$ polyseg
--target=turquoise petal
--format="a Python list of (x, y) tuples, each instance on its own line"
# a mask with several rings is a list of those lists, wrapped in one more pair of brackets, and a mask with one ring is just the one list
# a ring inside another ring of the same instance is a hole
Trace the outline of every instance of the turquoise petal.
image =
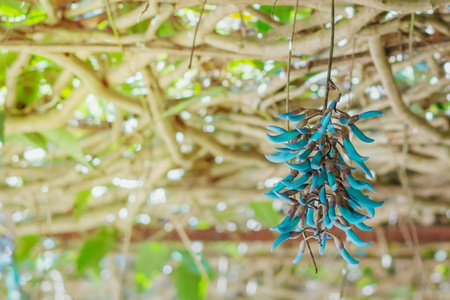
[(350, 120), (343, 117), (340, 117), (339, 119), (340, 123), (344, 125), (348, 124), (348, 123)]
[(306, 170), (310, 169), (310, 162), (309, 160), (305, 160), (305, 161), (299, 164), (288, 163), (284, 163), (292, 169), (299, 171), (303, 173), (307, 171)]
[(290, 116), (293, 116), (294, 114), (294, 112), (292, 111), (290, 112), (289, 112), (282, 114), (278, 114), (274, 116), (278, 118), (281, 119), (285, 119)]
[(335, 131), (335, 127), (334, 124), (330, 124), (327, 126), (327, 130), (331, 133), (335, 133), (336, 129)]
[(305, 119), (305, 114), (298, 114), (300, 115), (293, 116), (289, 116), (287, 117), (289, 121), (296, 122), (300, 121), (304, 119)]
[(353, 188), (357, 190), (361, 190), (365, 188), (366, 186), (365, 184), (361, 184), (360, 182), (355, 179), (354, 178), (352, 175), (348, 175), (346, 178), (348, 182), (351, 186)]
[(355, 223), (364, 221), (364, 219), (362, 217), (361, 219), (356, 216), (346, 207), (342, 205), (338, 207), (341, 214), (349, 223), (353, 224)]
[(331, 117), (331, 112), (329, 112), (326, 116), (322, 118), (321, 123), (322, 127), (326, 128), (328, 125), (330, 121)]
[(326, 190), (325, 186), (322, 186), (322, 187), (319, 194), (320, 202), (323, 204), (328, 204), (326, 196)]
[(366, 247), (371, 245), (373, 243), (371, 242), (367, 242), (360, 239), (353, 230), (350, 229), (346, 231), (345, 232), (347, 236), (350, 240), (351, 242), (357, 246), (362, 247)]
[(299, 162), (300, 161), (304, 160), (308, 157), (311, 152), (311, 150), (307, 149), (306, 149), (302, 151), (298, 157)]
[(366, 136), (356, 125), (352, 124), (350, 127), (352, 131), (355, 135), (358, 138), (362, 141), (366, 143), (370, 143), (374, 142), (374, 139), (372, 139)]
[(319, 164), (323, 156), (321, 152), (317, 152), (313, 157), (311, 160), (311, 168), (317, 170), (320, 168)]
[(333, 227), (333, 223), (331, 221), (329, 216), (328, 215), (327, 213), (325, 216), (324, 214), (324, 220), (325, 226), (329, 229), (331, 229)]
[(359, 117), (360, 120), (369, 118), (377, 116), (383, 115), (383, 113), (379, 111), (373, 110), (375, 111), (368, 111), (360, 114)]
[(286, 226), (292, 219), (290, 216), (286, 216), (281, 222), (280, 224), (274, 227), (271, 227), (270, 230), (275, 231), (276, 231), (276, 228), (281, 228)]
[(338, 219), (337, 218), (335, 210), (335, 206), (334, 205), (330, 205), (328, 209), (328, 214), (331, 221), (334, 222), (334, 221)]
[(366, 207), (373, 207), (371, 208), (380, 207), (384, 203), (383, 201), (379, 202), (374, 201), (370, 199), (370, 198), (359, 191), (352, 188), (346, 188), (346, 190), (350, 197), (352, 197), (352, 198), (363, 206)]
[(359, 229), (363, 231), (370, 231), (374, 228), (372, 227), (367, 225), (362, 222), (358, 223), (353, 224)]
[(339, 250), (341, 255), (347, 263), (356, 265), (360, 263), (359, 262), (349, 255), (349, 254), (345, 248), (343, 248)]
[(301, 259), (303, 254), (302, 252), (298, 252), (297, 256), (295, 258), (292, 262), (293, 263), (298, 263)]
[(322, 127), (320, 127), (316, 132), (312, 134), (308, 141), (308, 143), (311, 143), (312, 141), (316, 141), (322, 137), (325, 133), (326, 132), (326, 128)]
[(302, 134), (304, 134), (308, 132), (309, 131), (309, 127), (305, 126), (306, 127), (298, 128), (297, 127), (297, 131)]
[(267, 129), (280, 134), (287, 132), (287, 130), (285, 130), (285, 129), (278, 126), (270, 125), (271, 126), (267, 126), (266, 129)]
[(307, 173), (303, 175), (295, 181), (291, 183), (291, 184), (287, 186), (290, 189), (299, 189), (299, 187), (308, 181), (311, 176), (311, 174), (309, 173)]
[(376, 193), (376, 192), (372, 185), (369, 183), (362, 180), (357, 180), (360, 185), (364, 186), (364, 188), (374, 193)]
[(350, 141), (346, 139), (345, 141), (344, 139), (344, 147), (347, 152), (349, 156), (353, 161), (357, 161), (362, 162), (367, 160), (368, 158), (369, 157), (364, 157), (357, 153), (354, 147)]
[(281, 143), (289, 141), (293, 139), (299, 135), (299, 132), (296, 130), (291, 130), (278, 135), (272, 135), (266, 134), (266, 136), (271, 142), (276, 143)]
[(283, 143), (283, 145), (287, 148), (294, 150), (299, 150), (303, 148), (307, 145), (308, 141), (305, 137), (304, 139), (300, 139), (300, 140), (294, 143)]
[(275, 150), (279, 152), (284, 152), (288, 153), (289, 152), (290, 154), (291, 150), (291, 149), (280, 147), (274, 147), (274, 151)]
[(319, 254), (322, 255), (323, 255), (325, 249), (326, 243), (326, 238), (322, 239), (322, 244), (319, 248)]
[(275, 240), (272, 246), (271, 251), (272, 251), (279, 245), (283, 242), (289, 239), (290, 238), (290, 234), (288, 233), (286, 233), (281, 235), (276, 239)]
[(297, 226), (301, 218), (295, 217), (288, 223), (288, 225), (284, 227), (278, 228), (278, 232), (282, 234), (288, 233), (294, 230)]
[(282, 163), (290, 160), (297, 156), (297, 153), (295, 152), (289, 152), (291, 153), (284, 152), (280, 152), (276, 154), (266, 154), (265, 156), (268, 161), (275, 163)]
[(336, 108), (336, 104), (337, 104), (336, 100), (332, 100), (329, 105), (329, 108), (334, 109)]
[(368, 168), (364, 163), (365, 162), (359, 161), (355, 161), (355, 162), (363, 171), (370, 179), (373, 179), (373, 175), (372, 174)]
[(327, 173), (328, 177), (328, 182), (330, 187), (334, 192), (337, 189), (336, 178), (334, 173), (330, 172), (331, 173)]
[(308, 208), (307, 211), (307, 224), (311, 226), (314, 226), (315, 225), (314, 220), (314, 210), (310, 208)]

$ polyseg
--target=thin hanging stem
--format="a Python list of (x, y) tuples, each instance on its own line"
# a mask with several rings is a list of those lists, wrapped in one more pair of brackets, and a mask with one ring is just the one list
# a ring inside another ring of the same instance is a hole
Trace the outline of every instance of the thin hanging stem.
[(328, 104), (328, 100), (330, 88), (334, 85), (331, 80), (331, 73), (333, 56), (334, 46), (335, 23), (335, 5), (334, 0), (331, 0), (331, 40), (329, 56), (327, 75), (326, 89), (326, 93), (324, 101), (323, 110), (325, 111), (327, 108)]
[[(290, 71), (292, 56), (292, 52), (294, 39), (296, 22), (298, 7), (299, 0), (297, 0), (296, 3), (294, 17), (291, 38), (289, 44), (289, 52), (288, 59), (287, 72), (286, 93), (286, 112), (290, 111), (289, 107), (290, 95)], [(287, 118), (287, 130), (289, 130), (289, 121)]]
[(192, 47), (191, 50), (190, 58), (188, 67), (189, 69), (191, 68), (193, 59), (194, 51), (196, 40), (197, 35), (199, 27), (201, 21), (205, 6), (207, 0), (204, 0), (202, 4), (201, 12), (200, 13), (199, 20), (196, 26), (194, 34)]

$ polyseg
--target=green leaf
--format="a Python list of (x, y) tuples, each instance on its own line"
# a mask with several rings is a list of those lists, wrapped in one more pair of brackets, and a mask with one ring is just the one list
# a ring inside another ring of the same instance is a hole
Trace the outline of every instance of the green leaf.
[(91, 193), (91, 189), (87, 189), (85, 190), (79, 191), (76, 195), (74, 205), (74, 215), (75, 219), (79, 219), (80, 216), (85, 212), (88, 207), (89, 203), (90, 203), (92, 198)]
[(266, 201), (262, 202), (258, 201), (259, 202), (252, 202), (250, 203), (250, 207), (254, 210), (256, 219), (257, 219), (262, 222), (265, 226), (270, 227), (274, 226), (279, 222), (280, 218), (280, 214), (273, 209), (272, 202), (270, 201)]
[(21, 236), (17, 237), (15, 241), (15, 245), (14, 256), (17, 261), (22, 261), (30, 257), (30, 253), (33, 248), (39, 241), (39, 236), (37, 235), (28, 235), (24, 236)]
[(192, 260), (188, 260), (181, 263), (173, 272), (174, 276), (175, 285), (178, 293), (178, 297), (182, 300), (199, 300), (204, 299), (207, 295), (209, 280), (204, 280), (201, 276), (196, 268), (195, 264)]
[(138, 291), (142, 292), (150, 288), (153, 280), (155, 278), (159, 275), (162, 269), (167, 263), (169, 261), (171, 252), (169, 247), (165, 244), (154, 242), (149, 243), (144, 243), (139, 245), (138, 250), (137, 259), (135, 263), (135, 280), (138, 287)]
[(0, 15), (8, 18), (19, 17), (26, 13), (28, 5), (22, 5), (22, 1), (5, 0), (1, 0), (3, 1), (0, 1)]
[(257, 26), (258, 33), (264, 33), (272, 29), (272, 27), (268, 24), (259, 20), (256, 23), (256, 28)]
[(76, 160), (81, 163), (85, 165), (90, 166), (85, 159), (84, 154), (79, 144), (77, 139), (70, 133), (66, 127), (60, 127), (58, 128), (49, 130), (41, 132), (41, 133), (47, 140), (56, 145), (65, 151)]
[(116, 228), (110, 227), (104, 227), (100, 229), (96, 235), (86, 240), (81, 249), (78, 257), (76, 261), (77, 268), (78, 272), (82, 272), (88, 269), (92, 269), (98, 272), (99, 270), (99, 263), (102, 258), (109, 252), (115, 248), (118, 232)]
[(282, 6), (284, 5), (277, 6), (268, 5), (264, 5), (260, 6), (259, 10), (263, 11), (271, 15), (273, 11), (273, 15), (278, 17), (280, 21), (286, 23), (290, 23), (292, 20), (292, 15), (291, 15), (294, 10), (294, 6)]
[(47, 150), (46, 141), (44, 137), (38, 133), (27, 133), (25, 134), (19, 134), (7, 135), (7, 139), (9, 143), (10, 142), (22, 143), (22, 144), (38, 148), (43, 148), (41, 149)]
[(4, 144), (5, 140), (4, 137), (5, 127), (6, 113), (2, 110), (0, 110), (0, 143), (3, 144)]

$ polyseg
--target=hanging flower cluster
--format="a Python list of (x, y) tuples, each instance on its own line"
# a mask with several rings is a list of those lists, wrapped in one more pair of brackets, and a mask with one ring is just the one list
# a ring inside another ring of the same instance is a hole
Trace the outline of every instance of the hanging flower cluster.
[[(276, 163), (284, 163), (291, 168), (290, 173), (263, 196), (272, 199), (284, 199), (291, 207), (287, 216), (279, 225), (270, 229), (282, 233), (274, 242), (272, 251), (280, 244), (288, 239), (295, 239), (301, 236), (306, 230), (314, 235), (301, 240), (298, 254), (293, 262), (297, 263), (301, 259), (304, 252), (306, 239), (315, 238), (319, 245), (319, 254), (323, 254), (327, 239), (333, 238), (343, 258), (350, 264), (358, 264), (358, 261), (351, 257), (344, 247), (343, 243), (339, 237), (329, 232), (332, 227), (336, 227), (344, 231), (349, 240), (354, 244), (361, 247), (369, 246), (372, 242), (366, 242), (360, 239), (352, 229), (351, 225), (368, 232), (373, 228), (368, 226), (363, 222), (374, 216), (376, 207), (382, 206), (383, 202), (375, 202), (361, 192), (366, 189), (375, 192), (371, 184), (364, 181), (355, 179), (351, 172), (357, 169), (348, 165), (341, 154), (340, 150), (364, 172), (368, 178), (372, 178), (372, 174), (364, 163), (368, 158), (362, 156), (356, 151), (349, 138), (350, 131), (363, 142), (370, 143), (374, 140), (366, 136), (354, 123), (360, 120), (381, 115), (380, 111), (368, 111), (359, 115), (351, 116), (335, 107), (339, 97), (330, 103), (327, 108), (322, 110), (298, 108), (284, 114), (276, 115), (281, 119), (286, 119), (291, 122), (295, 122), (293, 129), (288, 131), (278, 126), (268, 126), (267, 129), (274, 131), (276, 135), (266, 135), (270, 141), (276, 143), (282, 143), (283, 147), (274, 148), (278, 153), (265, 156), (270, 161)], [(362, 214), (360, 210), (365, 210), (367, 214)], [(315, 125), (310, 125), (316, 119)]]

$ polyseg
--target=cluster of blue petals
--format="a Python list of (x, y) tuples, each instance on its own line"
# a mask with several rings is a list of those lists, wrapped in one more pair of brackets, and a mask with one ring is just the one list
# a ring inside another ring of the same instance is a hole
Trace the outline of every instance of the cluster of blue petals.
[[(336, 227), (345, 232), (348, 239), (354, 244), (360, 247), (370, 246), (371, 242), (362, 241), (352, 229), (355, 227), (366, 232), (373, 229), (363, 222), (375, 216), (375, 208), (381, 206), (384, 202), (375, 202), (364, 194), (364, 190), (375, 191), (371, 184), (365, 181), (356, 179), (352, 172), (356, 170), (348, 165), (344, 159), (344, 155), (363, 171), (369, 179), (373, 175), (364, 163), (368, 158), (359, 154), (351, 142), (349, 136), (350, 131), (363, 142), (370, 143), (375, 141), (367, 136), (354, 124), (359, 120), (365, 119), (381, 115), (380, 111), (370, 111), (352, 116), (336, 108), (337, 101), (333, 100), (325, 110), (299, 108), (287, 113), (275, 116), (295, 123), (291, 131), (277, 126), (270, 126), (266, 128), (276, 133), (273, 135), (267, 134), (267, 138), (272, 142), (284, 145), (276, 148), (277, 154), (267, 154), (265, 158), (274, 163), (284, 163), (291, 168), (290, 173), (279, 182), (268, 192), (263, 195), (271, 199), (283, 199), (290, 207), (288, 214), (280, 224), (270, 229), (281, 234), (274, 242), (272, 251), (280, 244), (288, 239), (295, 239), (301, 237), (303, 232), (313, 232), (307, 239), (313, 238), (318, 241), (320, 255), (324, 252), (327, 239), (333, 239), (342, 257), (350, 264), (358, 264), (357, 260), (350, 256), (339, 237), (329, 232), (331, 228)], [(300, 261), (305, 250), (305, 240), (301, 239), (298, 254), (293, 263)]]

